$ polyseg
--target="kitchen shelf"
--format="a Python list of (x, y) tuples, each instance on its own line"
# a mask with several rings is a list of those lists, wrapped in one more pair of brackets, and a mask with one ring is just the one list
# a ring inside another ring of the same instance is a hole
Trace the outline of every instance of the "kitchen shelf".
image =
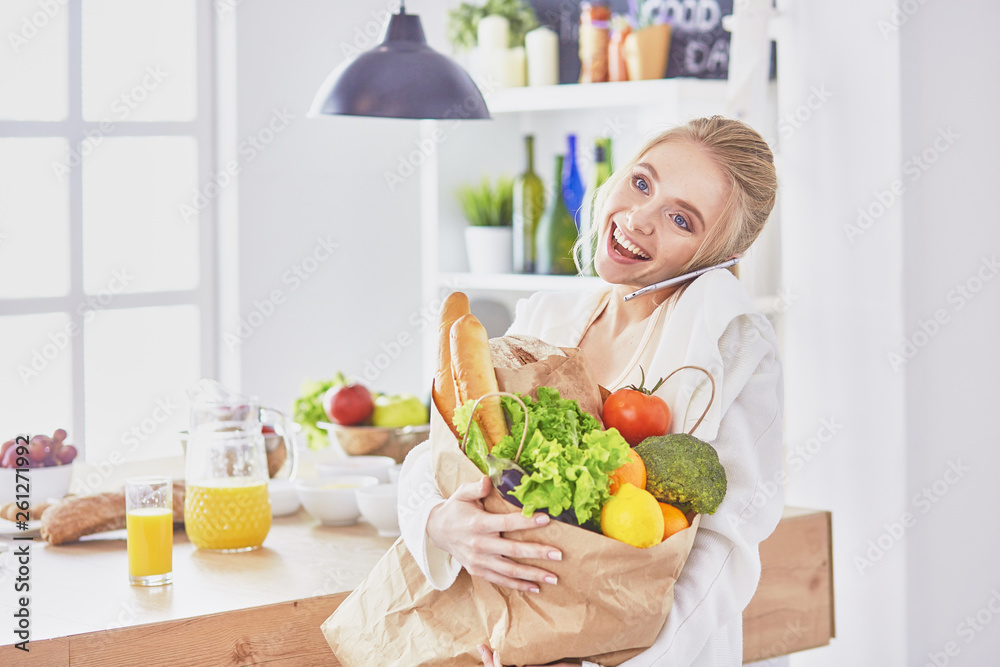
[(599, 278), (595, 277), (525, 274), (492, 274), (457, 272), (444, 272), (439, 274), (441, 285), (460, 290), (515, 291), (529, 292), (542, 291), (584, 291), (596, 288), (604, 282)]
[(509, 88), (500, 88), (485, 95), (488, 108), (492, 114), (500, 114), (545, 111), (559, 111), (619, 107), (630, 107), (660, 103), (679, 104), (681, 100), (686, 104), (701, 102), (718, 105), (725, 97), (727, 81), (684, 78), (580, 84)]
[[(499, 291), (508, 292), (564, 291), (587, 291), (594, 290), (605, 284), (601, 278), (595, 277), (552, 275), (520, 274), (492, 274), (457, 272), (444, 272), (439, 274), (441, 286), (453, 290)], [(788, 306), (779, 295), (754, 296), (754, 306), (762, 314), (768, 317), (774, 317), (782, 312)]]

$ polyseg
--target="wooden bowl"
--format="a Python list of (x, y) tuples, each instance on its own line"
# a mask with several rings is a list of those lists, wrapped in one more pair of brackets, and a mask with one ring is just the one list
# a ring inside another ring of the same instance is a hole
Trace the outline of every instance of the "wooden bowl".
[(392, 458), (398, 463), (402, 462), (409, 451), (429, 437), (429, 424), (399, 428), (388, 428), (368, 426), (342, 426), (325, 422), (318, 422), (317, 426), (327, 431), (332, 443), (335, 441), (345, 453), (352, 456), (371, 455), (387, 456)]

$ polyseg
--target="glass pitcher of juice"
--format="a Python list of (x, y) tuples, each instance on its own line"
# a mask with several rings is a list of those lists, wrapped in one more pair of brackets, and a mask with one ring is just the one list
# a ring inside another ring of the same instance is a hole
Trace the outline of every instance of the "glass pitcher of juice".
[[(268, 492), (268, 467), (258, 399), (231, 392), (213, 380), (202, 380), (195, 391), (189, 392), (192, 398), (191, 417), (185, 463), (185, 529), (191, 542), (201, 549), (229, 552), (249, 551), (260, 547), (269, 531), (271, 523), (271, 511)], [(291, 444), (291, 429), (279, 413), (271, 424)]]

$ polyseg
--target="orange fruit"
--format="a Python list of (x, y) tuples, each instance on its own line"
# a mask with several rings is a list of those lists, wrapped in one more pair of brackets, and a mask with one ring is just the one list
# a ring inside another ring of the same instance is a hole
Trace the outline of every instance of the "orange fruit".
[(630, 460), (614, 471), (609, 475), (610, 483), (610, 492), (613, 496), (623, 484), (629, 483), (640, 489), (645, 489), (646, 483), (646, 469), (643, 461), (637, 452), (632, 448), (629, 449)]
[(662, 542), (663, 526), (663, 518), (656, 499), (648, 492), (629, 483), (624, 483), (621, 487), (602, 508), (600, 526), (604, 535), (639, 548), (647, 548)]
[(664, 527), (663, 540), (680, 531), (689, 527), (686, 515), (679, 509), (666, 503), (659, 502), (664, 521)]

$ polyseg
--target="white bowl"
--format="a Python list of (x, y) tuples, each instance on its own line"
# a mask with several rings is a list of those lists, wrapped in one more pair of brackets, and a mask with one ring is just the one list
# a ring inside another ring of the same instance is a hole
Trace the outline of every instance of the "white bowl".
[(24, 484), (24, 477), (28, 478), (29, 498), (29, 503), (32, 507), (48, 500), (62, 499), (68, 491), (73, 471), (73, 464), (63, 464), (63, 465), (29, 468), (22, 475), (22, 479), (18, 481), (16, 469), (10, 468), (0, 468), (0, 504), (14, 502), (18, 493), (23, 492), (24, 488), (18, 489), (16, 484)]
[(376, 528), (380, 536), (400, 536), (397, 507), (397, 484), (380, 484), (379, 485), (360, 488), (356, 489), (357, 504), (363, 517)]
[(396, 463), (393, 467), (389, 468), (388, 473), (388, 477), (389, 483), (393, 484), (397, 484), (399, 480), (400, 475), (403, 464), (401, 463)]
[(294, 481), (299, 500), (306, 511), (325, 525), (341, 526), (355, 524), (360, 514), (355, 493), (358, 488), (378, 485), (378, 479), (372, 476), (348, 475), (340, 475), (313, 479)]
[(293, 481), (282, 479), (271, 479), (268, 483), (268, 487), (272, 516), (276, 517), (290, 515), (298, 511), (300, 503), (296, 487)]
[(397, 463), (391, 457), (381, 456), (349, 456), (344, 458), (315, 464), (320, 477), (329, 477), (337, 475), (359, 475), (376, 477), (380, 483), (389, 483), (389, 469)]

